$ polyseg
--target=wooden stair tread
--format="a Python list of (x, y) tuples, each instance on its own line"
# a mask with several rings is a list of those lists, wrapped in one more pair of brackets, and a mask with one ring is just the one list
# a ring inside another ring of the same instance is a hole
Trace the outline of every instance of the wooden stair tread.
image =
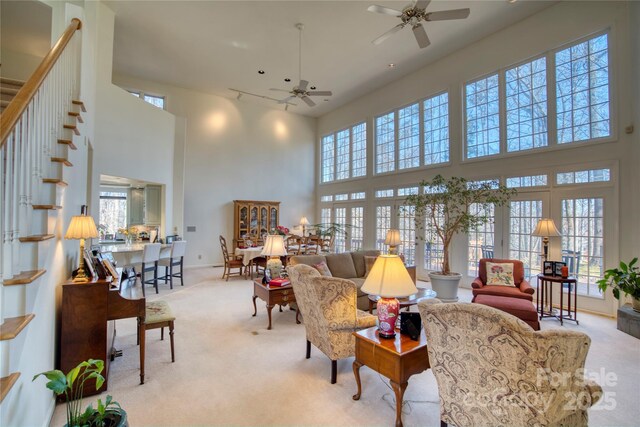
[(83, 119), (80, 113), (78, 112), (68, 112), (68, 115), (72, 117), (75, 117), (76, 120), (81, 123), (84, 123)]
[(66, 139), (58, 139), (58, 144), (66, 145), (70, 148), (68, 149), (77, 150), (77, 148), (73, 142), (72, 140)]
[(10, 318), (6, 318), (4, 322), (0, 326), (0, 341), (9, 340), (14, 339), (31, 321), (35, 316), (35, 314), (27, 314), (27, 315)]
[(33, 209), (36, 210), (55, 210), (62, 209), (62, 206), (56, 205), (52, 205), (48, 204), (50, 205), (32, 205)]
[(73, 166), (73, 165), (68, 159), (60, 157), (52, 157), (51, 160), (53, 162), (61, 163), (69, 167)]
[(43, 183), (48, 184), (55, 184), (61, 186), (68, 186), (68, 183), (65, 181), (61, 179), (53, 178), (43, 178)]
[(72, 104), (80, 106), (80, 109), (84, 112), (86, 112), (87, 111), (85, 106), (83, 102), (79, 100), (72, 100)]
[[(20, 242), (38, 242), (48, 240), (53, 238), (56, 236), (53, 234), (40, 234), (36, 235), (31, 235), (18, 238)], [(59, 208), (61, 207), (56, 207)]]
[(9, 392), (20, 376), (20, 372), (13, 372), (9, 376), (0, 378), (0, 403), (2, 402)]
[(8, 286), (28, 284), (33, 282), (38, 278), (46, 273), (45, 268), (40, 270), (34, 270), (24, 271), (14, 276), (10, 279), (5, 280), (3, 283), (4, 286)]
[(80, 135), (80, 133), (76, 125), (69, 124), (65, 124), (63, 125), (64, 129), (68, 129), (73, 131), (74, 134), (79, 135)]
[(12, 88), (4, 86), (0, 86), (0, 93), (10, 95), (14, 95), (14, 96), (18, 93), (19, 89)]
[(6, 84), (18, 86), (22, 86), (26, 83), (23, 81), (5, 77), (0, 77), (0, 84)]

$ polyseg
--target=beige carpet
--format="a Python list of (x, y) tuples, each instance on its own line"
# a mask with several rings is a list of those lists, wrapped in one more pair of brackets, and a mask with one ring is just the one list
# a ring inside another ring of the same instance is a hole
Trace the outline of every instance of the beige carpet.
[[(127, 410), (131, 426), (204, 426), (208, 425), (269, 426), (294, 425), (320, 426), (361, 425), (392, 426), (395, 419), (392, 393), (386, 380), (366, 367), (361, 368), (363, 393), (360, 401), (351, 400), (356, 388), (352, 370), (352, 359), (338, 361), (338, 384), (330, 385), (330, 361), (319, 351), (312, 347), (312, 358), (306, 361), (304, 326), (295, 324), (295, 313), (287, 309), (283, 313), (273, 310), (273, 329), (268, 331), (265, 303), (258, 299), (258, 316), (252, 317), (252, 282), (235, 277), (226, 282), (219, 280), (222, 270), (218, 268), (188, 269), (185, 286), (170, 291), (162, 284), (159, 297), (169, 302), (176, 316), (176, 363), (171, 363), (168, 337), (164, 342), (159, 340), (160, 330), (147, 331), (146, 383), (139, 386), (138, 356), (134, 320), (118, 321), (117, 347), (125, 354), (110, 365), (109, 392)], [(602, 387), (609, 393), (609, 404), (590, 412), (590, 425), (640, 425), (640, 341), (617, 330), (614, 319), (579, 313), (580, 326), (565, 323), (567, 329), (582, 331), (590, 335), (593, 341), (587, 362), (588, 373), (604, 372), (617, 375), (616, 385)], [(411, 378), (405, 395), (404, 426), (439, 426), (437, 387), (433, 375), (428, 371)], [(58, 405), (50, 426), (62, 426), (65, 421), (64, 406)], [(545, 318), (542, 329), (561, 327), (557, 321)], [(461, 300), (470, 301), (470, 291), (461, 289)], [(150, 300), (159, 298), (152, 294)]]

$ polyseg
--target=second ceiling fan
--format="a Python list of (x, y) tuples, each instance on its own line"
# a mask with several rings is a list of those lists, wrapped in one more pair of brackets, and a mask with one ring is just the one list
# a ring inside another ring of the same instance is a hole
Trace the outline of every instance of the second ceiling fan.
[(309, 97), (314, 96), (332, 96), (332, 91), (321, 91), (307, 90), (309, 83), (307, 80), (303, 80), (301, 76), (302, 60), (302, 32), (304, 28), (303, 24), (299, 23), (294, 26), (299, 30), (299, 83), (290, 90), (271, 88), (272, 91), (285, 92), (291, 94), (288, 97), (278, 101), (279, 104), (288, 104), (292, 99), (298, 98), (305, 102), (308, 106), (312, 107), (317, 104)]
[(369, 6), (368, 11), (378, 13), (395, 16), (401, 19), (402, 22), (372, 41), (373, 44), (379, 44), (409, 24), (420, 48), (425, 48), (430, 45), (430, 41), (421, 22), (463, 19), (467, 18), (471, 12), (469, 8), (431, 12), (426, 12), (426, 8), (430, 4), (431, 0), (419, 0), (407, 6), (401, 11), (377, 5), (373, 5)]

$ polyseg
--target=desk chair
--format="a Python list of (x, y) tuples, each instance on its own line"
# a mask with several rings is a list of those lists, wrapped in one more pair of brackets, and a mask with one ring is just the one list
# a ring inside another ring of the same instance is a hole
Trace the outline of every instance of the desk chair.
[[(170, 289), (173, 289), (173, 277), (180, 278), (181, 286), (184, 286), (183, 277), (183, 258), (186, 252), (187, 241), (173, 241), (170, 254), (168, 258), (161, 258), (158, 263), (161, 266), (165, 266), (165, 275), (157, 278), (160, 280), (164, 280), (165, 284), (169, 281)], [(179, 267), (179, 272), (174, 272), (174, 267)]]
[[(141, 267), (141, 281), (143, 294), (146, 298), (145, 289), (145, 284), (153, 284), (155, 288), (156, 294), (158, 294), (158, 279), (157, 270), (161, 247), (161, 243), (153, 243), (144, 245)], [(153, 272), (153, 278), (147, 280), (145, 276), (148, 272)]]
[(147, 330), (161, 328), (161, 340), (164, 340), (164, 327), (168, 327), (169, 329), (171, 353), (171, 360), (173, 364), (175, 362), (174, 339), (174, 325), (175, 317), (168, 303), (162, 300), (157, 301), (147, 302), (145, 306), (145, 319), (143, 324), (143, 328), (138, 328), (138, 335), (137, 344), (140, 345), (140, 329), (143, 329), (145, 334), (145, 344), (142, 345), (141, 350), (141, 372), (140, 376), (141, 380), (141, 384), (144, 384), (144, 362), (145, 356), (146, 334)]

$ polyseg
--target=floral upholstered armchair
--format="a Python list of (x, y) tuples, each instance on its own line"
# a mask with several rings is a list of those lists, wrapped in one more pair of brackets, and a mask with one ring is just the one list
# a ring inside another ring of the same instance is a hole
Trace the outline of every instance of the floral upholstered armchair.
[(586, 426), (588, 422), (587, 410), (601, 398), (602, 390), (599, 385), (584, 378), (583, 370), (591, 339), (584, 333), (562, 330), (534, 331), (522, 321), (499, 310), (479, 304), (443, 304), (436, 300), (429, 300), (418, 304), (427, 339), (430, 364), (438, 385), (441, 423), (459, 427), (472, 426)]
[(337, 373), (337, 360), (355, 355), (355, 338), (352, 333), (357, 330), (367, 328), (375, 325), (377, 317), (357, 309), (357, 287), (351, 280), (323, 276), (313, 267), (301, 263), (287, 268), (293, 288), (298, 308), (302, 315), (307, 337), (306, 358), (310, 358), (311, 343), (332, 360), (331, 380), (332, 384), (336, 383)]

